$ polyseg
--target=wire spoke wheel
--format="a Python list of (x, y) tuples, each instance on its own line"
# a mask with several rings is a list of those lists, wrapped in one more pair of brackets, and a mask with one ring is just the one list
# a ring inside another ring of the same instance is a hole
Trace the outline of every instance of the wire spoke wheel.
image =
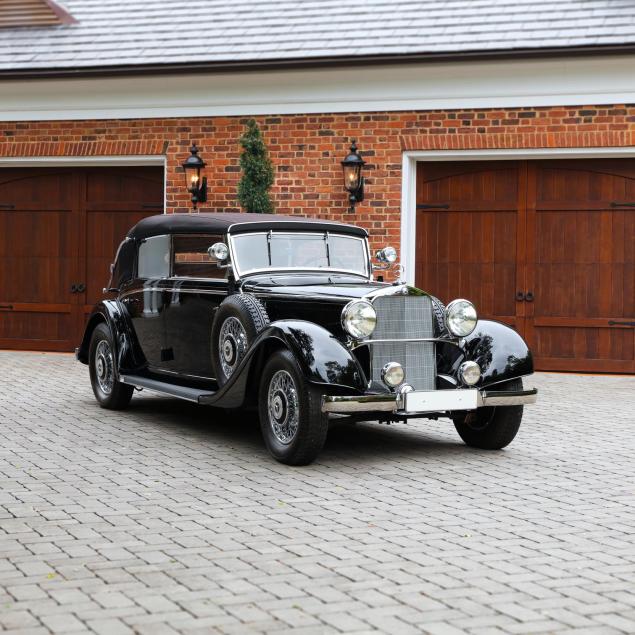
[(233, 373), (246, 353), (248, 346), (248, 340), (246, 331), (239, 319), (233, 317), (229, 317), (222, 323), (219, 339), (219, 357), (224, 375), (228, 379)]
[(107, 340), (101, 340), (97, 345), (95, 352), (95, 375), (100, 389), (106, 396), (112, 393), (114, 385), (114, 364), (111, 346)]
[(293, 379), (287, 371), (279, 370), (273, 375), (269, 384), (268, 397), (268, 408), (269, 422), (274, 435), (279, 442), (286, 445), (292, 442), (297, 432), (299, 423), (299, 402), (297, 390)]

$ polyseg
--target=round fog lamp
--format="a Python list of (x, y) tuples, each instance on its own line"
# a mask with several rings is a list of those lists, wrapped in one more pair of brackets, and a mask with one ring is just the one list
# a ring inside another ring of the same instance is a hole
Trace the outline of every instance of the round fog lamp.
[(473, 361), (466, 361), (461, 364), (459, 368), (459, 376), (464, 384), (468, 386), (473, 386), (481, 379), (481, 370), (478, 364)]
[(382, 368), (381, 375), (382, 381), (389, 387), (393, 388), (401, 384), (405, 378), (405, 372), (401, 364), (394, 362), (389, 362)]
[(355, 300), (348, 303), (342, 311), (341, 320), (342, 325), (345, 331), (355, 338), (358, 339), (370, 336), (375, 329), (376, 323), (376, 312), (372, 304), (364, 300)]

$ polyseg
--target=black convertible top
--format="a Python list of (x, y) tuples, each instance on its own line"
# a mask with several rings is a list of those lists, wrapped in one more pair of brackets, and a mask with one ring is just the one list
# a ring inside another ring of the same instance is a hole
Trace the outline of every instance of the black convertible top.
[(363, 237), (367, 236), (366, 230), (355, 226), (331, 221), (292, 216), (246, 213), (177, 213), (173, 214), (163, 214), (147, 217), (135, 225), (128, 233), (128, 237), (137, 240), (164, 234), (202, 233), (223, 234), (229, 232), (233, 234), (254, 231), (282, 230), (307, 231), (327, 231), (351, 234)]

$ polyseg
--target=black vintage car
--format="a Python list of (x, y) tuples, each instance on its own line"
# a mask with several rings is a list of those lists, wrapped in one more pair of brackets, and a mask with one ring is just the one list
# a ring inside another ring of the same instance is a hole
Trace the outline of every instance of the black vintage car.
[(118, 249), (107, 291), (116, 293), (116, 299), (98, 302), (90, 317), (76, 358), (89, 366), (92, 389), (101, 407), (119, 409), (128, 406), (135, 387), (227, 409), (257, 408), (265, 444), (276, 459), (287, 464), (307, 464), (317, 457), (326, 439), (329, 417), (343, 414), (354, 420), (403, 421), (410, 417), (451, 417), (461, 438), (470, 446), (498, 450), (511, 442), (519, 429), (524, 405), (535, 402), (537, 390), (523, 390), (522, 377), (533, 373), (532, 355), (522, 338), (512, 329), (495, 321), (479, 320), (473, 304), (460, 298), (444, 306), (436, 297), (406, 284), (374, 281), (374, 272), (392, 268), (397, 254), (390, 246), (376, 253), (378, 264), (372, 265), (366, 231), (351, 225), (286, 216), (220, 213), (163, 215), (146, 218), (133, 227)]

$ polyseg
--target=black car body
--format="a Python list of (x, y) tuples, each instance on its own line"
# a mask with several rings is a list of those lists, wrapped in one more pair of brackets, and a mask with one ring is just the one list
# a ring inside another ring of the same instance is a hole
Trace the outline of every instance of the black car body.
[(344, 414), (357, 419), (389, 421), (417, 417), (451, 416), (463, 440), (478, 447), (501, 448), (512, 440), (521, 421), (523, 404), (535, 402), (536, 390), (523, 390), (521, 378), (533, 372), (532, 356), (525, 342), (514, 330), (496, 321), (478, 320), (471, 303), (459, 299), (445, 308), (437, 298), (406, 284), (375, 281), (373, 269), (390, 269), (395, 250), (383, 250), (377, 254), (384, 263), (372, 266), (365, 229), (328, 221), (270, 215), (240, 214), (179, 214), (148, 217), (132, 228), (116, 254), (108, 290), (117, 297), (95, 305), (76, 357), (90, 366), (93, 389), (102, 407), (119, 408), (128, 404), (135, 386), (222, 408), (258, 407), (265, 442), (276, 459), (293, 464), (311, 462), (324, 444), (330, 414)]

